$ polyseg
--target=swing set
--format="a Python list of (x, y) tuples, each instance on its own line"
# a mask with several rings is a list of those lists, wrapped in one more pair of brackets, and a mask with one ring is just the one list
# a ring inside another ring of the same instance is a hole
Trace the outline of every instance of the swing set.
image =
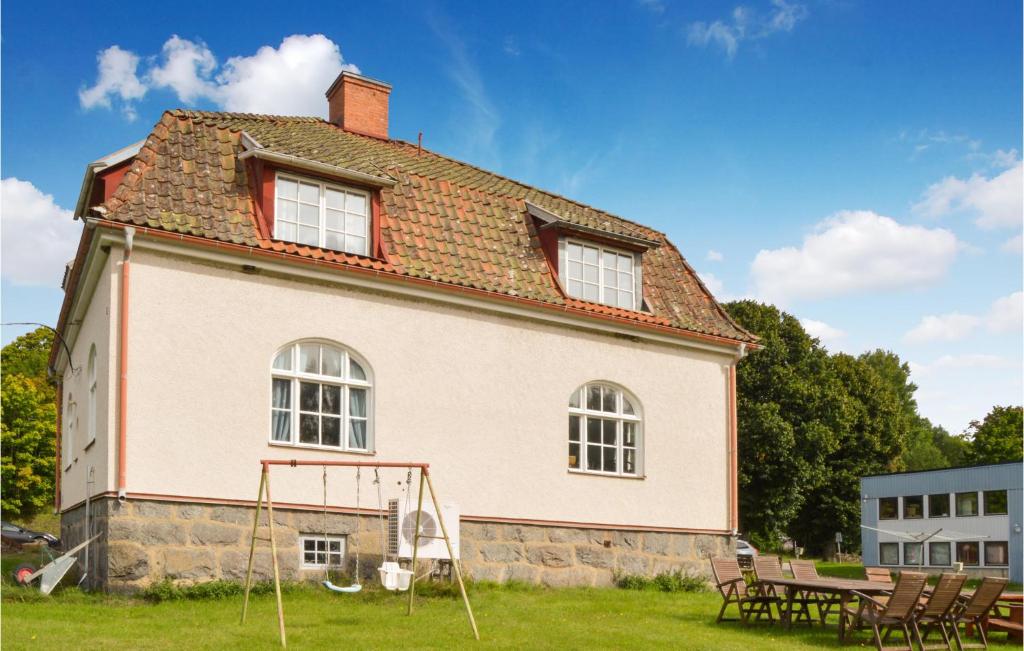
[[(378, 570), (382, 586), (390, 590), (408, 590), (407, 614), (412, 615), (416, 581), (415, 570), (420, 539), (444, 539), (474, 638), (479, 640), (479, 634), (465, 588), (460, 565), (456, 559), (429, 472), (429, 464), (416, 462), (375, 462), (296, 460), (261, 460), (261, 475), (254, 519), (246, 577), (241, 623), (246, 622), (257, 540), (269, 543), (271, 552), (280, 640), (282, 647), (287, 646), (277, 549), (274, 531), (273, 504), (270, 491), (270, 466), (322, 466), (324, 548), (326, 559), (330, 558), (327, 536), (328, 511), (327, 498), (327, 467), (354, 467), (356, 471), (356, 517), (360, 516), (361, 471), (364, 467), (373, 469), (378, 501), (377, 513), (381, 531), (382, 547), (382, 563)], [(397, 561), (388, 561), (387, 542), (380, 472), (381, 468), (403, 468), (407, 469), (406, 486), (407, 496), (411, 495), (413, 469), (419, 469), (418, 497), (411, 569), (402, 569)], [(329, 571), (330, 564), (325, 562), (325, 574), (322, 585), (331, 592), (345, 594), (359, 593), (362, 589), (360, 567), (360, 544), (355, 553), (355, 578), (351, 585), (339, 586), (332, 583)], [(428, 536), (422, 533), (420, 519), (422, 512), (425, 485), (429, 491), (441, 531), (442, 536)], [(268, 537), (258, 536), (261, 510), (266, 505)]]

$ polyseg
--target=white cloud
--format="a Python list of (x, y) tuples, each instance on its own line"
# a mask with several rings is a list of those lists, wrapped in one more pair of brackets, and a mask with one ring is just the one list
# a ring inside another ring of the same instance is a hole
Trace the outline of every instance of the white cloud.
[(162, 50), (161, 64), (149, 70), (147, 79), (152, 86), (158, 88), (171, 88), (182, 102), (191, 103), (203, 97), (213, 97), (216, 93), (216, 87), (209, 79), (217, 65), (216, 57), (203, 42), (193, 42), (173, 35), (164, 44)]
[(0, 180), (0, 239), (2, 243), (2, 267), (0, 273), (4, 279), (18, 285), (44, 285), (59, 287), (66, 263), (74, 257), (81, 231), (80, 225), (74, 223), (72, 212), (57, 205), (52, 196), (41, 192), (32, 183), (10, 177)]
[(967, 179), (950, 176), (932, 185), (923, 193), (921, 200), (912, 207), (915, 212), (931, 217), (941, 217), (954, 214), (969, 214), (975, 217), (975, 223), (982, 228), (1019, 227), (1022, 222), (1022, 205), (1024, 198), (1022, 179), (1022, 163), (1018, 159), (1012, 167), (991, 178), (976, 173)]
[(246, 57), (233, 57), (227, 60), (221, 73), (217, 78), (221, 106), (229, 111), (292, 115), (314, 115), (327, 116), (327, 104), (324, 94), (342, 69), (359, 73), (358, 66), (344, 63), (338, 45), (323, 35), (294, 35), (286, 37), (277, 49), (267, 46), (261, 47), (254, 56)]
[(799, 21), (805, 18), (808, 14), (806, 7), (800, 4), (787, 2), (786, 0), (771, 0), (771, 9), (767, 17), (743, 6), (735, 6), (729, 19), (707, 22), (699, 21), (691, 23), (687, 26), (687, 41), (689, 45), (704, 47), (714, 45), (722, 49), (730, 60), (734, 57), (741, 41), (761, 39), (782, 32), (791, 32)]
[(996, 300), (992, 305), (986, 319), (986, 327), (989, 332), (997, 334), (1004, 333), (1015, 333), (1019, 336), (1024, 328), (1024, 293), (1019, 291)]
[(358, 67), (344, 62), (338, 45), (321, 34), (297, 35), (285, 37), (278, 47), (263, 46), (254, 55), (230, 57), (218, 71), (217, 58), (202, 41), (193, 41), (174, 35), (165, 42), (160, 56), (141, 79), (136, 74), (140, 57), (115, 45), (100, 53), (98, 79), (96, 85), (79, 93), (82, 108), (111, 107), (110, 98), (119, 95), (127, 112), (134, 113), (132, 101), (141, 99), (149, 88), (166, 88), (172, 90), (180, 101), (188, 106), (203, 99), (227, 111), (296, 115), (327, 115), (327, 103), (323, 95), (341, 70), (359, 71)]
[(723, 294), (724, 290), (724, 282), (711, 273), (698, 272), (698, 276), (708, 290), (717, 297)]
[(955, 313), (941, 315), (931, 315), (923, 317), (920, 323), (904, 335), (903, 340), (909, 343), (922, 343), (934, 341), (956, 341), (964, 338), (973, 332), (981, 323), (981, 319), (974, 315)]
[(110, 108), (112, 98), (119, 98), (122, 110), (129, 119), (134, 119), (136, 115), (132, 103), (145, 95), (147, 88), (140, 80), (136, 73), (140, 58), (135, 54), (114, 45), (99, 52), (97, 56), (98, 73), (96, 83), (91, 87), (80, 89), (79, 94), (80, 105), (87, 110), (99, 106)]
[(942, 278), (955, 257), (959, 247), (956, 237), (946, 229), (903, 225), (890, 218), (868, 211), (842, 211), (820, 222), (811, 234), (805, 237), (801, 246), (759, 251), (750, 267), (757, 295), (764, 300), (784, 304), (794, 299), (816, 299), (866, 291), (889, 290), (926, 285)]
[(982, 328), (993, 334), (1014, 333), (1020, 334), (1024, 327), (1024, 293), (1017, 292), (995, 300), (986, 314), (981, 316), (955, 312), (942, 315), (931, 315), (923, 317), (920, 323), (904, 335), (903, 340), (909, 343), (924, 343), (938, 341), (957, 341), (965, 338)]
[(835, 341), (846, 336), (846, 332), (840, 329), (834, 327), (824, 322), (811, 319), (800, 319), (800, 323), (809, 334), (823, 342)]
[(1024, 253), (1024, 234), (1018, 234), (1002, 244), (1000, 248), (1005, 252), (1014, 253), (1019, 255)]
[(986, 354), (965, 354), (961, 355), (944, 355), (929, 363), (923, 363), (908, 362), (913, 375), (923, 377), (931, 376), (941, 373), (966, 369), (1002, 369), (1014, 367), (1014, 363), (1009, 359), (994, 355)]
[(715, 250), (709, 250), (706, 255), (706, 260), (713, 262), (720, 262), (724, 260), (723, 254)]

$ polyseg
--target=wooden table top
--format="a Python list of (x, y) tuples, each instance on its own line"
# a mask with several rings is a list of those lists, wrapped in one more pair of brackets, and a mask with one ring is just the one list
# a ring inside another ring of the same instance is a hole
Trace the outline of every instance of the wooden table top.
[(858, 580), (823, 577), (816, 579), (794, 579), (786, 578), (761, 580), (762, 583), (768, 583), (781, 586), (788, 586), (801, 589), (844, 592), (856, 590), (867, 594), (886, 592), (892, 590), (894, 586), (892, 583), (876, 582), (864, 580)]

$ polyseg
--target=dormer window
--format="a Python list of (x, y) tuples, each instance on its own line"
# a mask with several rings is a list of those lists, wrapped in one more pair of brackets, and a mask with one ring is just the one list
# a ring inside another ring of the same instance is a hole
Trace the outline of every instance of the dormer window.
[(564, 280), (566, 292), (576, 298), (631, 310), (638, 310), (637, 291), (636, 254), (575, 240), (567, 239), (565, 243), (566, 269)]
[(330, 183), (280, 173), (276, 175), (274, 227), (274, 238), (317, 247), (361, 255), (368, 255), (371, 199), (367, 191)]

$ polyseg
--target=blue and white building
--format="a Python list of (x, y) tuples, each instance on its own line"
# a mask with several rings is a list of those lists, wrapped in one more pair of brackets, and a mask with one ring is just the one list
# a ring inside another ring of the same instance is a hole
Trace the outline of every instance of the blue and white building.
[(1013, 582), (1022, 583), (1022, 526), (1024, 522), (1024, 504), (1022, 498), (1024, 463), (1013, 463), (869, 476), (861, 479), (863, 561), (865, 565), (890, 567), (894, 570), (920, 568), (932, 573), (948, 571), (962, 563), (963, 571), (971, 575), (1008, 576)]

